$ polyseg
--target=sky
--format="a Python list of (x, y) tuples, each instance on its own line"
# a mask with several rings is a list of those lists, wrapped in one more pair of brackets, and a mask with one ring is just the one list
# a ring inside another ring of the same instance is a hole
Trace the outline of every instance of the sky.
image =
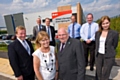
[(7, 15), (17, 13), (23, 12), (24, 13), (31, 13), (43, 11), (55, 9), (57, 9), (58, 6), (69, 5), (69, 4), (73, 6), (76, 6), (77, 2), (81, 2), (80, 3), (83, 9), (83, 13), (84, 13), (86, 17), (86, 14), (91, 13), (93, 14), (94, 18), (94, 20), (96, 20), (100, 18), (100, 17), (104, 15), (108, 15), (109, 17), (113, 17), (117, 15), (120, 15), (120, 0), (0, 0), (0, 26), (5, 26), (4, 15)]

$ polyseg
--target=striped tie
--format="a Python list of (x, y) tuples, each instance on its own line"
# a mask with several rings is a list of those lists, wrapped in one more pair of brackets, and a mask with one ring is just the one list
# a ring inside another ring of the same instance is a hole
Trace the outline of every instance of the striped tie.
[(29, 55), (30, 55), (30, 49), (28, 45), (27, 45), (25, 41), (23, 41), (24, 45), (25, 48)]

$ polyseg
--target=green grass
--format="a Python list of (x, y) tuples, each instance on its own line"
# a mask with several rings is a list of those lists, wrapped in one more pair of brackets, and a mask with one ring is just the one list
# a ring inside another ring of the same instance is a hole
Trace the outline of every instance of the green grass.
[(0, 51), (5, 52), (9, 51), (8, 50), (7, 47), (8, 46), (4, 44), (0, 44)]
[[(8, 51), (7, 47), (8, 46), (4, 44), (0, 44), (0, 51), (3, 52), (7, 52)], [(116, 58), (120, 58), (120, 39), (119, 37), (118, 47), (117, 45), (116, 54), (117, 52)], [(33, 44), (34, 49), (35, 47), (35, 45)]]
[[(3, 44), (0, 44), (0, 51), (3, 52), (8, 52), (7, 45)], [(34, 50), (35, 48), (35, 44), (33, 44)]]
[(7, 30), (0, 30), (0, 34), (7, 34)]

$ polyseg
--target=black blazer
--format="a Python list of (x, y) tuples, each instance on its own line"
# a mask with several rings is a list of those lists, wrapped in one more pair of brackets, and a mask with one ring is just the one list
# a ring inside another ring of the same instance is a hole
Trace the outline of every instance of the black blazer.
[[(54, 47), (55, 45), (55, 31), (54, 26), (50, 26), (51, 33), (52, 37), (52, 41)], [(46, 28), (44, 28), (44, 31), (46, 31)]]
[(31, 42), (30, 42), (27, 40), (26, 40), (29, 46), (31, 51), (30, 50), (31, 54), (32, 55), (29, 55), (25, 48), (23, 46), (19, 41), (17, 38), (15, 41), (8, 46), (8, 55), (10, 64), (13, 70), (16, 77), (21, 76), (19, 75), (27, 76), (33, 74), (34, 76), (33, 63), (33, 59), (32, 54), (34, 51), (33, 47), (32, 46)]
[(69, 38), (65, 45), (65, 47), (62, 52), (59, 51), (60, 47), (60, 43), (59, 42), (57, 46), (58, 54), (57, 53), (58, 60), (59, 76), (60, 79), (63, 80), (85, 80), (85, 65), (84, 52), (83, 47), (80, 41), (75, 39)]
[[(113, 30), (109, 30), (108, 33), (107, 38), (106, 36), (105, 47), (105, 57), (115, 57), (116, 53), (116, 51), (115, 50), (118, 44), (119, 35), (118, 32), (117, 32)], [(96, 44), (95, 52), (97, 58), (99, 46), (99, 41), (101, 34), (100, 32), (96, 32), (95, 37), (95, 46)]]

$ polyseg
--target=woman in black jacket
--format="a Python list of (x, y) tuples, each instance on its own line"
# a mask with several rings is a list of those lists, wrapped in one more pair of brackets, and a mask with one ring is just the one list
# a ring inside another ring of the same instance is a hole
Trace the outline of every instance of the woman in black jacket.
[(118, 32), (115, 31), (110, 29), (110, 18), (108, 16), (104, 16), (100, 19), (99, 26), (99, 30), (100, 31), (96, 32), (95, 39), (96, 46), (95, 48), (95, 52), (96, 56), (95, 54), (96, 60), (96, 69), (97, 75), (96, 75), (98, 79), (96, 80), (109, 80), (110, 73), (115, 60), (115, 56), (116, 54), (115, 50), (118, 44), (119, 35)]

